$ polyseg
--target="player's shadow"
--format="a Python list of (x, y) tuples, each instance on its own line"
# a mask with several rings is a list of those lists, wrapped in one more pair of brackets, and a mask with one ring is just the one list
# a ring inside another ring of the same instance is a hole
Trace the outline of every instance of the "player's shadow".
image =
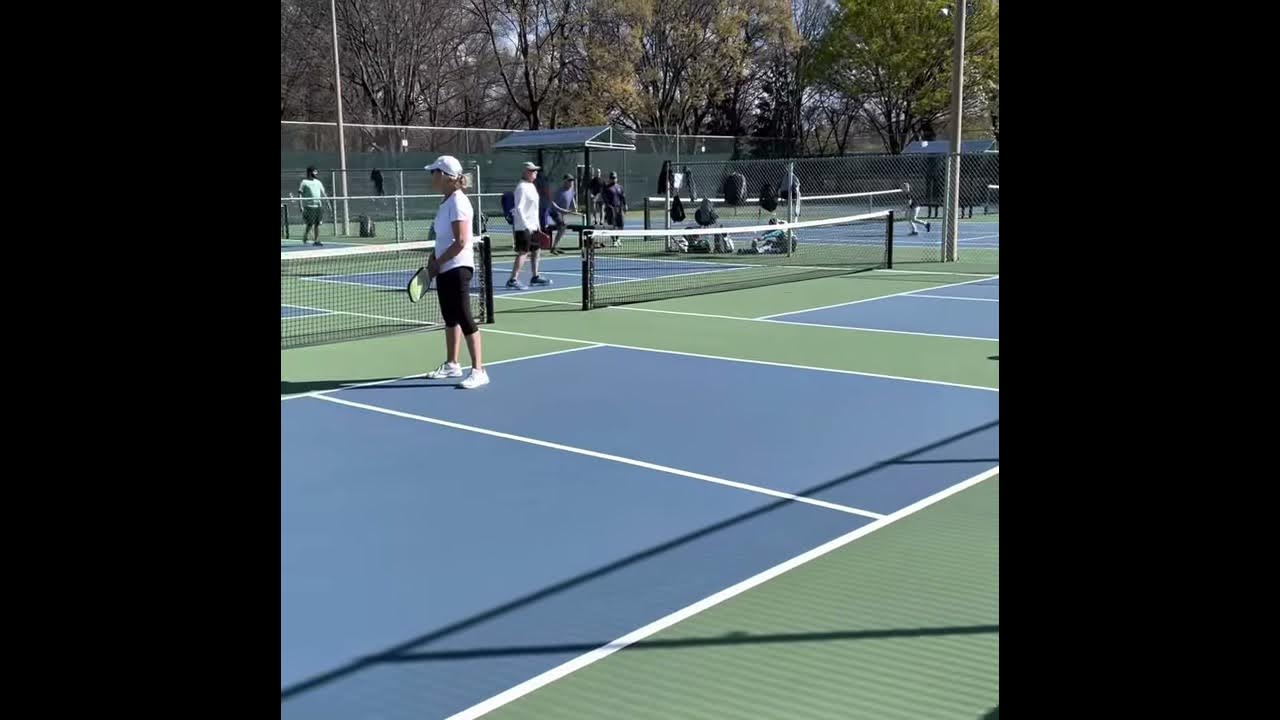
[[(429, 380), (422, 377), (408, 379), (390, 378), (367, 380), (326, 380), (303, 382), (281, 381), (281, 395), (303, 394), (313, 392), (338, 390), (349, 387), (363, 390), (376, 389), (393, 389), (398, 390), (408, 388), (420, 389), (425, 388), (454, 388), (462, 378), (451, 378), (439, 380)], [(360, 385), (369, 382), (379, 382), (383, 384), (369, 385)]]
[[(512, 600), (462, 620), (420, 635), (388, 648), (284, 688), (281, 694), (283, 701), (379, 664), (407, 662), (414, 655), (422, 655), (427, 645), (476, 627), (533, 604), (538, 603), (641, 562), (649, 560), (730, 528), (791, 506), (795, 501), (783, 499), (685, 534)], [(892, 466), (925, 460), (932, 462), (964, 462), (935, 458), (938, 451), (998, 427), (1000, 420), (993, 420), (935, 442), (931, 443), (814, 486), (795, 494), (802, 497), (810, 497), (850, 483)], [(917, 457), (929, 453), (929, 458)]]
[[(522, 303), (518, 306), (504, 304), (495, 311), (499, 314), (514, 313), (520, 314), (529, 313), (550, 312), (581, 311), (581, 304), (561, 304), (539, 303), (535, 304), (531, 303)], [(501, 298), (503, 296), (499, 295), (495, 297)], [(483, 332), (483, 325), (481, 329)]]
[[(709, 637), (647, 640), (627, 647), (636, 650), (663, 650), (710, 647), (728, 647), (740, 645), (763, 645), (785, 643), (940, 637), (999, 633), (999, 625), (985, 625), (803, 633), (756, 634), (736, 632), (716, 637)], [(609, 644), (609, 639), (594, 642), (498, 647), (415, 653), (402, 653), (388, 659), (387, 662), (398, 663), (538, 655), (577, 654), (588, 652)]]
[(394, 378), (383, 378), (379, 379), (349, 380), (325, 380), (298, 382), (281, 381), (281, 395), (303, 394), (312, 392), (334, 390), (362, 382), (373, 382), (381, 380), (394, 380)]

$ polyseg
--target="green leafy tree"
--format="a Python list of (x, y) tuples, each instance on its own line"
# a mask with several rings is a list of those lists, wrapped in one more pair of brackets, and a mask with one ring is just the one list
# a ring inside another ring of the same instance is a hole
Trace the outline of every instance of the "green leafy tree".
[[(822, 39), (820, 50), (812, 69), (816, 76), (849, 97), (860, 98), (860, 110), (868, 125), (879, 135), (888, 153), (899, 153), (928, 126), (937, 124), (949, 111), (953, 20), (942, 9), (954, 6), (950, 0), (836, 0), (837, 11)], [(998, 4), (992, 0), (970, 0), (966, 29), (966, 111), (976, 110), (988, 101), (987, 87), (998, 63)]]

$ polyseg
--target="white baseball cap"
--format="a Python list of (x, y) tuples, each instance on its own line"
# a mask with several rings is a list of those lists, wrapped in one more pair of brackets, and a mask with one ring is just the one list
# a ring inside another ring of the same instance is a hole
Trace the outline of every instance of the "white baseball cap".
[(526, 162), (522, 165), (524, 170), (541, 170), (540, 166), (537, 165), (531, 162)]
[(462, 167), (459, 161), (455, 157), (448, 155), (441, 155), (430, 165), (424, 168), (428, 171), (435, 171), (437, 170), (450, 177), (459, 177), (462, 173)]

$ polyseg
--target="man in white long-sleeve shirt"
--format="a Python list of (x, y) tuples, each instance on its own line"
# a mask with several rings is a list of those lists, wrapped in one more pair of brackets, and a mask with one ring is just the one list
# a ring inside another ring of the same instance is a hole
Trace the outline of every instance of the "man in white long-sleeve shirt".
[(522, 290), (526, 289), (518, 281), (518, 276), (523, 265), (526, 254), (530, 256), (532, 274), (531, 285), (550, 285), (551, 281), (538, 275), (539, 259), (539, 246), (533, 239), (533, 231), (541, 229), (539, 195), (534, 183), (540, 167), (531, 162), (526, 162), (523, 167), (522, 176), (514, 191), (515, 208), (513, 214), (513, 221), (516, 256), (514, 261), (512, 275), (506, 284), (506, 288)]

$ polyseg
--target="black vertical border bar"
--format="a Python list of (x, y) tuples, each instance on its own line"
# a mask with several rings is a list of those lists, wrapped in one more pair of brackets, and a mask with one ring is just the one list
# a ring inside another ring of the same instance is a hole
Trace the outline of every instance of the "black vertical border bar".
[(481, 244), (482, 268), (483, 274), (486, 323), (492, 325), (495, 321), (495, 309), (492, 264), (491, 239), (489, 235), (483, 235)]
[(579, 230), (579, 244), (582, 249), (582, 264), (581, 268), (582, 288), (582, 311), (592, 310), (593, 300), (593, 291), (594, 281), (593, 277), (594, 255), (594, 243), (588, 234), (585, 238), (583, 230)]
[(894, 219), (895, 215), (894, 211), (890, 210), (888, 216), (888, 224), (886, 236), (887, 237), (886, 256), (887, 268), (892, 270), (893, 266), (894, 227)]

